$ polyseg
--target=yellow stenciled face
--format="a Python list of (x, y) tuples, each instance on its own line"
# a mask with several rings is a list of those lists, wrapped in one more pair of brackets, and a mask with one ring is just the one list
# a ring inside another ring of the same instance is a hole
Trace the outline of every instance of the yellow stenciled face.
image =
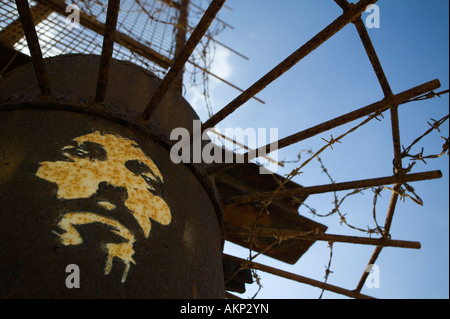
[[(63, 154), (68, 160), (51, 162), (41, 162), (35, 175), (57, 185), (57, 198), (67, 200), (89, 198), (98, 192), (102, 183), (112, 187), (125, 190), (127, 195), (123, 205), (129, 210), (148, 239), (151, 229), (151, 219), (163, 225), (168, 225), (171, 221), (171, 213), (167, 203), (159, 196), (159, 189), (163, 181), (163, 176), (155, 164), (134, 141), (115, 135), (96, 132), (73, 139), (72, 143), (62, 149)], [(90, 212), (66, 212), (57, 226), (65, 232), (61, 234), (57, 233), (64, 245), (78, 245), (82, 243), (82, 239), (73, 226), (94, 223), (103, 223), (113, 228), (115, 233), (125, 239), (122, 245), (108, 244), (108, 260), (105, 269), (106, 275), (111, 269), (112, 258), (119, 257), (126, 265), (127, 273), (131, 262), (134, 263), (132, 245), (135, 240), (134, 235), (118, 221), (112, 218)], [(107, 200), (99, 200), (97, 204), (107, 210), (112, 210), (116, 208), (115, 204)], [(125, 272), (122, 281), (126, 279)]]

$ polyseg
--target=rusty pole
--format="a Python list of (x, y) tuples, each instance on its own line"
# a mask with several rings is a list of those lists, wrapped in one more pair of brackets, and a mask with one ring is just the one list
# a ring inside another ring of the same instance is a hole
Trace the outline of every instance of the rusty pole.
[(335, 293), (347, 296), (351, 298), (360, 299), (374, 299), (374, 298), (360, 293), (332, 285), (326, 283), (288, 272), (255, 262), (242, 259), (237, 257), (231, 256), (224, 254), (224, 259), (237, 263), (241, 265), (241, 267), (255, 269), (272, 274), (277, 276), (313, 286), (318, 288), (327, 290)]
[(229, 234), (242, 235), (251, 235), (263, 237), (275, 237), (285, 239), (291, 239), (313, 241), (319, 241), (334, 242), (354, 244), (369, 245), (384, 247), (392, 247), (401, 248), (418, 249), (422, 248), (420, 242), (399, 240), (393, 240), (384, 238), (376, 239), (378, 238), (373, 238), (327, 234), (322, 233), (316, 234), (313, 232), (307, 232), (285, 229), (275, 229), (258, 227), (256, 228), (240, 226), (227, 225), (225, 229), (225, 235)]
[(16, 0), (16, 3), (22, 25), (23, 30), (26, 38), (31, 57), (39, 87), (42, 95), (45, 96), (50, 96), (51, 92), (49, 80), (42, 54), (39, 42), (30, 8), (27, 0)]
[(148, 122), (151, 116), (179, 74), (183, 69), (193, 51), (201, 40), (225, 2), (225, 0), (213, 0), (195, 29), (192, 33), (188, 41), (174, 61), (172, 66), (164, 78), (161, 84), (158, 88), (141, 116), (140, 120), (144, 123)]
[(289, 189), (281, 190), (275, 193), (273, 192), (267, 192), (251, 195), (235, 196), (230, 198), (226, 198), (222, 201), (226, 204), (236, 204), (255, 203), (270, 199), (276, 199), (287, 198), (304, 195), (317, 194), (347, 190), (395, 184), (402, 184), (411, 182), (442, 178), (442, 171), (429, 171), (431, 172), (418, 173), (399, 176), (397, 175), (390, 177), (386, 177), (339, 183), (335, 183), (323, 185)]
[(104, 34), (102, 51), (99, 70), (95, 100), (97, 103), (101, 103), (105, 100), (108, 82), (109, 71), (113, 52), (115, 35), (117, 24), (118, 17), (120, 9), (120, 0), (109, 0), (108, 3), (107, 15)]

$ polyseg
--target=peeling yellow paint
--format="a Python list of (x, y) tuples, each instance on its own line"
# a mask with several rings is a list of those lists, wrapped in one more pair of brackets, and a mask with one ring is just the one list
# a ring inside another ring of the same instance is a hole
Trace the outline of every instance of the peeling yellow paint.
[[(171, 224), (172, 215), (168, 206), (162, 198), (154, 194), (156, 190), (154, 186), (163, 183), (163, 176), (155, 164), (134, 141), (113, 134), (103, 134), (98, 131), (75, 138), (71, 144), (62, 148), (62, 154), (68, 159), (65, 161), (41, 162), (35, 175), (57, 185), (57, 199), (72, 199), (89, 198), (98, 192), (100, 183), (126, 190), (127, 197), (123, 204), (131, 213), (143, 231), (145, 238), (149, 236), (151, 229), (151, 219), (163, 225)], [(123, 225), (109, 217), (103, 217), (92, 212), (83, 213), (75, 212), (66, 212), (57, 226), (66, 232), (59, 236), (63, 245), (81, 245), (83, 240), (73, 226), (87, 224), (95, 222), (102, 223), (113, 227), (113, 231), (125, 239), (125, 243), (108, 243), (106, 246), (108, 254), (105, 270), (105, 274), (109, 274), (112, 266), (113, 257), (117, 257), (125, 263), (126, 268), (122, 280), (126, 280), (127, 274), (131, 263), (136, 264), (132, 258), (134, 237)], [(106, 200), (97, 201), (99, 206), (110, 210), (117, 209), (116, 205)], [(137, 172), (126, 166), (131, 161), (138, 163), (142, 170)]]

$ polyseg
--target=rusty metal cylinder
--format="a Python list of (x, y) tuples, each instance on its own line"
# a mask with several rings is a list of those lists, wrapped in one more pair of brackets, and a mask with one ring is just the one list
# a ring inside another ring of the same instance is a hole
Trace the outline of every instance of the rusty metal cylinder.
[(75, 55), (46, 59), (53, 97), (41, 98), (31, 64), (20, 67), (0, 81), (0, 298), (223, 298), (225, 293), (222, 264), (222, 246), (220, 213), (207, 179), (194, 167), (171, 162), (168, 136), (173, 128), (182, 127), (190, 129), (197, 116), (188, 103), (174, 92), (169, 92), (147, 127), (141, 127), (135, 122), (160, 82), (157, 77), (131, 64), (114, 60), (111, 66), (106, 101), (101, 105), (93, 103), (100, 57)]

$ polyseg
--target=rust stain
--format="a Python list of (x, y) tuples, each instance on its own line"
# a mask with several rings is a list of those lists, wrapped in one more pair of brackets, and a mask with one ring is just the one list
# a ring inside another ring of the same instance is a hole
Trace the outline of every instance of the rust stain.
[[(100, 183), (126, 190), (128, 196), (123, 203), (137, 221), (147, 239), (151, 230), (151, 219), (163, 225), (170, 225), (172, 218), (170, 210), (167, 204), (157, 193), (158, 185), (163, 184), (163, 176), (155, 164), (134, 141), (112, 134), (103, 134), (97, 131), (77, 138), (61, 150), (67, 161), (41, 162), (35, 175), (57, 185), (57, 199), (72, 199), (89, 198), (98, 192)], [(104, 274), (109, 274), (115, 256), (124, 262), (126, 266), (123, 281), (125, 280), (131, 263), (136, 264), (132, 258), (134, 237), (123, 225), (109, 217), (107, 218), (96, 214), (83, 212), (66, 212), (57, 226), (66, 232), (59, 236), (64, 245), (80, 245), (83, 241), (73, 226), (94, 223), (102, 223), (113, 227), (115, 232), (126, 241), (118, 244), (110, 243), (106, 245), (108, 255)], [(108, 210), (116, 209), (116, 205), (108, 201), (98, 201), (98, 205)]]

